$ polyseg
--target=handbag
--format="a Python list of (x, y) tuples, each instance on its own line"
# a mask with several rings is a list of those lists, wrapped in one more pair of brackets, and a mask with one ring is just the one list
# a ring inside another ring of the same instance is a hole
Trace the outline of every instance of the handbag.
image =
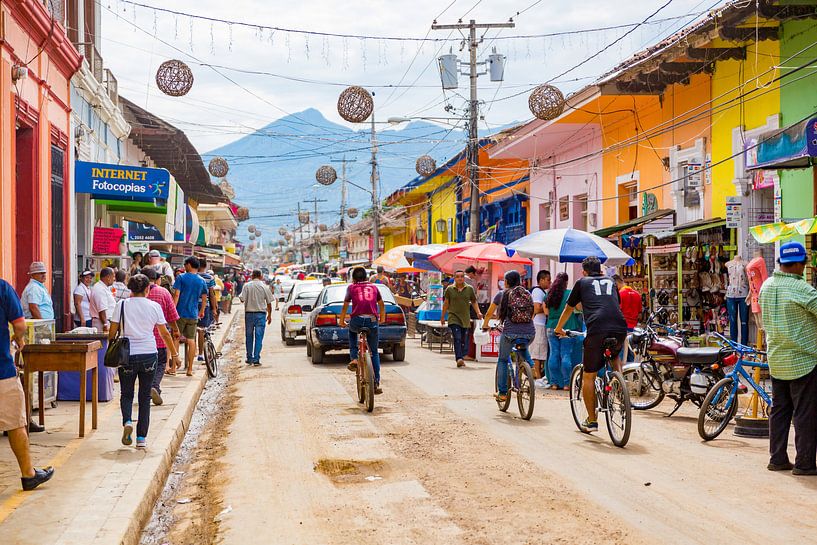
[(110, 340), (105, 353), (104, 362), (104, 366), (112, 368), (117, 368), (121, 366), (128, 366), (130, 353), (130, 340), (123, 336), (123, 332), (125, 324), (125, 300), (120, 302), (121, 308), (120, 325), (114, 338)]

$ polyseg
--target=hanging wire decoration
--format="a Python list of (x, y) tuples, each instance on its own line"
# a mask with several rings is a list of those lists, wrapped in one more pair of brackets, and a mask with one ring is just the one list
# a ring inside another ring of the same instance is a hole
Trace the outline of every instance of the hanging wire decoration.
[(347, 210), (347, 213), (348, 217), (353, 219), (357, 217), (358, 213), (358, 209), (353, 207)]
[(563, 112), (565, 105), (565, 100), (561, 91), (557, 88), (550, 85), (544, 84), (535, 88), (531, 93), (528, 101), (530, 110), (537, 119), (548, 120), (552, 120), (559, 116)]
[(318, 228), (321, 232), (326, 232), (328, 228), (326, 224), (320, 224), (319, 223)]
[(215, 157), (209, 162), (208, 166), (208, 170), (211, 175), (217, 178), (223, 178), (229, 171), (229, 166), (227, 162), (224, 158), (220, 157)]
[(279, 235), (282, 236), (286, 235), (287, 233), (287, 231), (285, 227), (280, 227), (278, 231)]
[(418, 174), (422, 176), (428, 176), (432, 174), (436, 169), (436, 162), (431, 156), (427, 155), (422, 155), (417, 159), (415, 164), (415, 168)]
[(256, 228), (254, 232), (255, 236), (257, 237), (261, 237), (262, 233), (262, 231), (261, 230)]
[(337, 108), (338, 112), (343, 119), (349, 122), (358, 123), (365, 121), (372, 113), (374, 107), (373, 96), (365, 89), (358, 86), (350, 86), (341, 93), (338, 99)]
[(255, 226), (256, 225), (252, 224), (248, 226), (248, 232), (250, 233), (254, 233), (255, 229)]
[(248, 220), (250, 217), (249, 209), (246, 207), (238, 207), (236, 213), (236, 218), (239, 222)]
[(156, 82), (159, 89), (164, 93), (170, 96), (179, 97), (187, 94), (192, 87), (194, 79), (192, 71), (183, 61), (173, 59), (163, 62), (159, 67), (156, 73)]
[(303, 212), (299, 212), (298, 217), (300, 223), (303, 224), (308, 224), (310, 219), (309, 212), (301, 211)]
[(337, 177), (337, 172), (332, 166), (328, 165), (323, 165), (317, 169), (315, 176), (317, 181), (321, 184), (326, 186), (330, 185), (336, 181)]
[(249, 240), (253, 241), (254, 239), (255, 241), (256, 237), (254, 234), (250, 234), (252, 235), (249, 235)]

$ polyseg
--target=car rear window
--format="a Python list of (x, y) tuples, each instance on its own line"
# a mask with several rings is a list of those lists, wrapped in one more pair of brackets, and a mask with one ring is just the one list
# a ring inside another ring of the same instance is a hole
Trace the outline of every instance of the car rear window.
[[(326, 288), (325, 303), (332, 303), (343, 302), (347, 288), (349, 284), (338, 284), (336, 285), (332, 285)], [(385, 303), (396, 304), (392, 293), (387, 286), (380, 284), (376, 284)]]

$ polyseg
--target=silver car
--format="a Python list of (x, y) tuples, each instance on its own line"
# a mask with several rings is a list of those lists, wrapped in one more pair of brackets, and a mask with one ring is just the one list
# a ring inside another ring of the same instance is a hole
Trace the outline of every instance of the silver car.
[(287, 295), (281, 308), (281, 339), (287, 345), (292, 345), (298, 335), (304, 335), (308, 317), (323, 287), (321, 281), (300, 281), (296, 280)]

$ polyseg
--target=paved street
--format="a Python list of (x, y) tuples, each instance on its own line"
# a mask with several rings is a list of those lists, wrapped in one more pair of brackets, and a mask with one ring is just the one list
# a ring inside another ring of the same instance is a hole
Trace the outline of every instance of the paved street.
[(346, 356), (338, 354), (317, 367), (306, 358), (303, 342), (291, 347), (283, 346), (274, 320), (262, 356), (263, 368), (238, 367), (231, 395), (235, 402), (232, 422), (225, 433), (218, 429), (207, 448), (218, 453), (217, 475), (209, 475), (200, 494), (210, 505), (205, 511), (216, 520), (205, 533), (189, 521), (169, 535), (170, 543), (349, 543), (629, 543), (812, 543), (817, 527), (813, 514), (817, 480), (765, 471), (767, 441), (736, 438), (729, 429), (723, 437), (706, 445), (699, 440), (692, 410), (664, 419), (672, 404), (636, 416), (632, 438), (624, 451), (611, 446), (604, 431), (591, 438), (575, 430), (565, 395), (539, 392), (534, 419), (527, 423), (514, 416), (515, 403), (507, 414), (499, 413), (490, 395), (494, 365), (480, 362), (457, 370), (450, 355), (429, 352), (410, 339), (406, 362), (395, 363), (384, 357), (383, 388), (372, 415), (364, 413), (353, 397), (353, 375), (345, 369)]

